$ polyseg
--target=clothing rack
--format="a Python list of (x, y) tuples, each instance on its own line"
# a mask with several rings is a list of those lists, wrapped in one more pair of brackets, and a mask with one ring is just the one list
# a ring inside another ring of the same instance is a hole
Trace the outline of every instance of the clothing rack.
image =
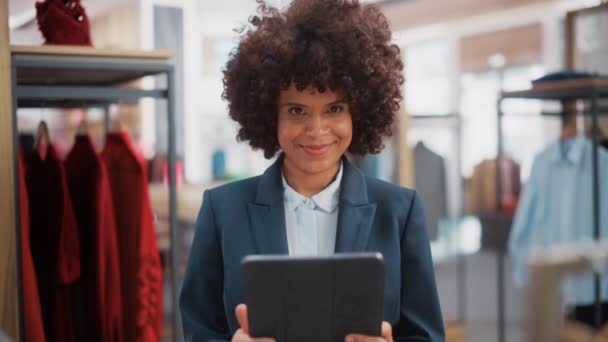
[[(462, 146), (462, 118), (459, 113), (439, 114), (430, 113), (432, 114), (413, 114), (408, 116), (412, 122), (410, 130), (414, 130), (419, 127), (431, 127), (442, 126), (449, 127), (456, 132), (458, 146)], [(458, 295), (457, 300), (458, 321), (462, 323), (466, 322), (467, 318), (467, 300), (466, 257), (465, 253), (460, 252), (456, 255), (457, 263), (457, 282), (456, 286)], [(458, 148), (456, 160), (457, 165), (456, 168), (460, 178), (462, 158), (462, 149)], [(464, 204), (465, 200), (461, 185), (461, 204), (457, 210), (457, 217), (461, 217), (464, 212)]]
[[(167, 107), (168, 136), (169, 216), (170, 238), (170, 276), (173, 317), (173, 341), (179, 341), (181, 331), (177, 305), (178, 291), (178, 273), (179, 249), (174, 246), (178, 240), (175, 163), (176, 159), (175, 142), (175, 69), (171, 59), (174, 54), (169, 51), (151, 51), (100, 49), (89, 47), (57, 46), (11, 46), (13, 149), (13, 157), (14, 165), (18, 165), (18, 139), (17, 120), (19, 108), (40, 108), (44, 107), (63, 108), (100, 107), (105, 108), (104, 121), (104, 134), (109, 130), (109, 106), (116, 103), (125, 104), (135, 104), (143, 98), (165, 99)], [(22, 275), (20, 239), (18, 171), (15, 166), (13, 173), (14, 180), (17, 256), (19, 317), (23, 312)], [(166, 89), (145, 89), (124, 87), (125, 83), (138, 80), (147, 76), (166, 76)], [(24, 331), (23, 318), (19, 318), (19, 335), (23, 341)]]
[[(608, 98), (608, 79), (589, 78), (575, 80), (553, 81), (537, 85), (529, 90), (506, 92), (500, 92), (497, 102), (497, 126), (498, 156), (502, 155), (504, 148), (504, 142), (502, 120), (505, 115), (502, 109), (502, 102), (507, 99), (527, 99), (560, 101), (565, 100), (589, 100), (589, 111), (592, 121), (592, 157), (593, 213), (594, 239), (600, 240), (599, 183), (598, 156), (598, 143), (597, 139), (599, 130), (598, 119), (600, 112), (599, 99)], [(499, 282), (498, 287), (498, 342), (505, 342), (505, 296), (504, 285)], [(601, 319), (600, 292), (600, 277), (595, 275), (595, 294), (596, 328)], [(497, 168), (496, 180), (497, 184), (497, 202), (500, 210), (500, 200), (502, 196), (501, 181), (501, 169)], [(504, 253), (499, 256), (499, 265), (498, 276), (499, 280), (504, 280)]]

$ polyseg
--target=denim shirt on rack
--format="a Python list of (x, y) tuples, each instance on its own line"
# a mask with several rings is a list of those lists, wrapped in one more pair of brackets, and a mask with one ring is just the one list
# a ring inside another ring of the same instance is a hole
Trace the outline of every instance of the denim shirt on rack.
[[(514, 279), (515, 285), (519, 287), (527, 285), (526, 257), (536, 249), (564, 243), (583, 245), (593, 243), (593, 183), (592, 142), (583, 137), (577, 137), (572, 139), (556, 142), (536, 156), (528, 182), (524, 189), (514, 220), (509, 240), (509, 253), (513, 261)], [(562, 284), (562, 294), (566, 304), (590, 304), (595, 300), (592, 274), (567, 276)], [(600, 217), (600, 238), (608, 239), (608, 152), (603, 147), (599, 147), (598, 165), (599, 169)], [(602, 300), (608, 300), (608, 276), (602, 276)]]

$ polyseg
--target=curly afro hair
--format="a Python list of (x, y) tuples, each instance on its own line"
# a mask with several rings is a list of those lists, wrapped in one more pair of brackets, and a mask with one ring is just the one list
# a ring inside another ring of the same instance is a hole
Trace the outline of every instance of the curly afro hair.
[(286, 89), (293, 82), (300, 91), (311, 85), (323, 93), (327, 89), (343, 92), (351, 110), (353, 125), (353, 139), (347, 151), (354, 155), (380, 152), (383, 147), (382, 138), (392, 134), (391, 128), (402, 97), (401, 86), (404, 82), (402, 62), (399, 47), (391, 43), (391, 32), (387, 19), (376, 6), (359, 4), (358, 0), (295, 0), (283, 11), (267, 5), (263, 0), (258, 0), (258, 15), (250, 17), (249, 24), (241, 30), (240, 44), (231, 53), (223, 74), (224, 90), (222, 96), (228, 103), (230, 117), (241, 125), (236, 138), (240, 141), (247, 141), (253, 149), (262, 149), (266, 158), (274, 156), (280, 149), (277, 136), (278, 100), (281, 89)]

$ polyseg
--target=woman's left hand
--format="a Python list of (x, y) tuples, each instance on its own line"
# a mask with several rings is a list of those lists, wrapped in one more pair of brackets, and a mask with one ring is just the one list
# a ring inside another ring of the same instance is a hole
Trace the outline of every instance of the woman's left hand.
[(384, 321), (382, 325), (381, 333), (382, 337), (376, 337), (353, 334), (347, 335), (345, 338), (345, 342), (393, 342), (392, 333), (392, 327), (388, 322)]

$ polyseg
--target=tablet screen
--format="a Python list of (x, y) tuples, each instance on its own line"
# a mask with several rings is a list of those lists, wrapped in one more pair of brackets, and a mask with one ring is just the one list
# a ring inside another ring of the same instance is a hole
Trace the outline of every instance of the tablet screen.
[(248, 309), (250, 337), (273, 337), (279, 342), (309, 342), (313, 341), (342, 342), (345, 336), (352, 333), (374, 336), (380, 336), (383, 316), (384, 271), (382, 255), (378, 253), (352, 253), (348, 254), (338, 254), (328, 257), (247, 256), (242, 263), (245, 299)]

